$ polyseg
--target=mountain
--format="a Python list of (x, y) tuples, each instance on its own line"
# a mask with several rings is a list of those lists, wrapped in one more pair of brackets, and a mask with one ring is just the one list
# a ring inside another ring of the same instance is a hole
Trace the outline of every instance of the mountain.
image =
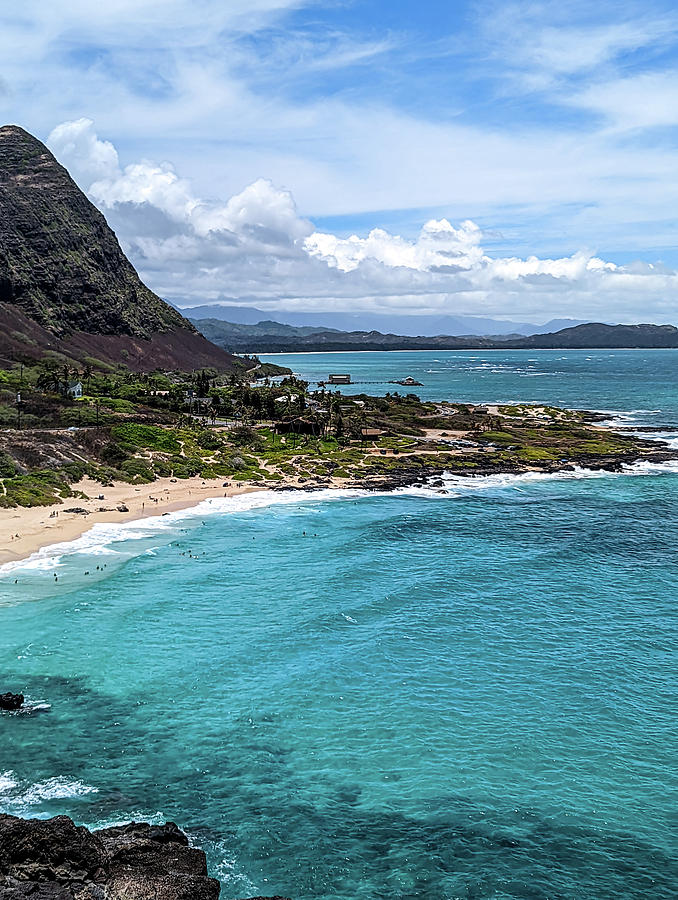
[(678, 328), (670, 325), (608, 325), (600, 323), (588, 323), (546, 334), (497, 338), (441, 335), (433, 336), (413, 336), (360, 331), (346, 332), (298, 328), (269, 321), (251, 325), (234, 324), (213, 319), (194, 320), (196, 325), (211, 341), (233, 352), (257, 353), (362, 350), (401, 350), (537, 349), (649, 348), (678, 348)]
[(232, 339), (236, 343), (246, 343), (252, 339), (258, 337), (262, 338), (277, 337), (284, 339), (304, 339), (320, 333), (343, 335), (346, 333), (331, 329), (321, 329), (311, 326), (293, 326), (269, 320), (262, 321), (255, 324), (244, 324), (225, 322), (218, 319), (193, 319), (192, 322), (208, 340), (213, 341), (218, 345), (225, 346), (223, 342), (224, 338)]
[(678, 328), (671, 325), (637, 324), (631, 325), (619, 324), (614, 326), (600, 323), (588, 323), (571, 328), (566, 328), (551, 334), (534, 335), (510, 342), (511, 347), (519, 345), (526, 349), (588, 349), (599, 348), (622, 349), (645, 348), (649, 349), (678, 348)]
[(0, 127), (0, 318), (3, 326), (0, 335), (0, 358), (11, 359), (42, 356), (46, 351), (54, 351), (80, 360), (88, 356), (136, 369), (216, 367), (227, 371), (243, 364), (209, 342), (186, 319), (143, 284), (102, 214), (93, 206), (64, 169), (41, 142), (16, 125)]
[[(394, 333), (406, 336), (465, 335), (499, 336), (506, 335), (524, 335), (551, 332), (564, 328), (581, 324), (581, 320), (565, 319), (555, 319), (542, 325), (470, 316), (434, 315), (401, 315), (364, 312), (331, 312), (313, 313), (280, 309), (276, 311), (277, 319), (288, 325), (313, 327), (315, 331), (376, 331), (382, 333)], [(209, 319), (222, 320), (234, 324), (254, 325), (268, 319), (271, 314), (253, 307), (213, 304), (180, 309), (182, 313), (193, 321)]]

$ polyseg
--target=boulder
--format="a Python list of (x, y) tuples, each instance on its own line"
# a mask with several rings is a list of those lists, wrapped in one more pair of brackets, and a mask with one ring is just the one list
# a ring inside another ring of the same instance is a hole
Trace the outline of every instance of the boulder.
[(23, 694), (16, 694), (9, 692), (0, 695), (0, 709), (5, 710), (17, 710), (21, 708), (25, 699)]
[(204, 851), (188, 846), (188, 839), (173, 822), (158, 826), (145, 823), (135, 823), (91, 832), (86, 828), (76, 826), (70, 818), (61, 816), (46, 820), (28, 820), (0, 814), (0, 899), (5, 900), (175, 900), (219, 900), (220, 883), (208, 876)]

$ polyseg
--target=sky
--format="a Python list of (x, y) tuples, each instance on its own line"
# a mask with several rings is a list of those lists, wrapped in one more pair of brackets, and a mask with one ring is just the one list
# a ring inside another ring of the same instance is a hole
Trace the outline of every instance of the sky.
[(0, 4), (0, 105), (3, 123), (20, 124), (47, 144), (106, 216), (147, 285), (181, 307), (217, 302), (256, 306), (274, 315), (280, 310), (479, 315), (543, 322), (557, 316), (620, 322), (678, 322), (678, 16), (672, 2), (461, 2), (453, 0), (194, 0), (25, 0)]

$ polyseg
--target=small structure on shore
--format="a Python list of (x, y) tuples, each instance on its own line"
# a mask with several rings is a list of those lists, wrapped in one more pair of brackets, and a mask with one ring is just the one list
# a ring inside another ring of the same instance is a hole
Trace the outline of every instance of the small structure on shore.
[(83, 395), (83, 387), (80, 381), (65, 381), (60, 384), (59, 392), (65, 397), (72, 399), (82, 399)]

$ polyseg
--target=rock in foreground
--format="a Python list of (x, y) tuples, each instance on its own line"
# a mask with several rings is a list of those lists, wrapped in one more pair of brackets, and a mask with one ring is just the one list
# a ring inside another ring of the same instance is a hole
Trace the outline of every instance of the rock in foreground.
[(23, 694), (16, 694), (9, 692), (0, 695), (0, 709), (4, 710), (15, 711), (22, 707), (25, 699)]
[(77, 827), (69, 817), (61, 816), (46, 820), (28, 820), (0, 814), (0, 900), (173, 900), (219, 900), (220, 883), (208, 876), (204, 851), (188, 846), (188, 840), (173, 822), (158, 826), (136, 823), (91, 832), (83, 827)]

